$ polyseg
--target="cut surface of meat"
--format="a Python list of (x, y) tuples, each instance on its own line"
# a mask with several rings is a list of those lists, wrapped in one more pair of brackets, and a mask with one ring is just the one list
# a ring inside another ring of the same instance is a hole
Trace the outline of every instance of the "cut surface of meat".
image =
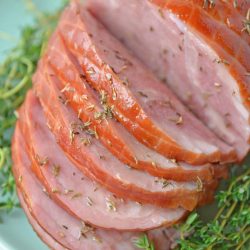
[(140, 142), (166, 156), (178, 160), (182, 160), (194, 164), (201, 164), (209, 162), (225, 161), (231, 161), (235, 159), (234, 151), (228, 146), (221, 141), (211, 132), (182, 105), (167, 87), (161, 83), (136, 59), (126, 49), (121, 43), (109, 34), (105, 28), (92, 17), (89, 13), (79, 6), (78, 2), (74, 1), (64, 12), (59, 23), (59, 29), (60, 33), (68, 47), (76, 57), (86, 75), (86, 79), (93, 87), (99, 91), (103, 90), (107, 92), (107, 97), (109, 105), (114, 105), (114, 115)]
[[(132, 232), (120, 232), (112, 230), (106, 230), (94, 228), (86, 223), (77, 220), (71, 216), (58, 206), (51, 200), (43, 187), (38, 181), (30, 168), (31, 162), (25, 150), (25, 140), (22, 134), (17, 121), (17, 126), (14, 134), (12, 148), (14, 165), (13, 170), (19, 191), (22, 195), (21, 201), (24, 206), (29, 211), (28, 215), (37, 222), (40, 227), (44, 232), (52, 237), (61, 247), (56, 249), (87, 250), (106, 249), (123, 250), (137, 249), (134, 245), (135, 238), (140, 236), (140, 233)], [(159, 246), (159, 250), (168, 250), (176, 237), (176, 233), (173, 229), (167, 230), (163, 228), (147, 232), (148, 236), (154, 241), (164, 243)], [(44, 237), (44, 233), (40, 236)], [(50, 246), (58, 246), (54, 244)]]
[[(160, 250), (164, 250), (173, 249), (175, 245), (176, 247), (176, 242), (180, 237), (180, 233), (174, 229), (170, 228), (166, 229), (162, 228), (160, 229), (156, 229), (146, 232), (147, 235), (150, 240), (154, 242), (155, 249)], [(62, 246), (57, 242), (46, 232), (40, 226), (32, 216), (29, 211), (29, 209), (26, 204), (23, 198), (22, 197), (21, 191), (17, 190), (20, 203), (25, 212), (26, 216), (27, 216), (29, 221), (37, 235), (41, 238), (44, 243), (48, 245), (51, 249), (56, 250), (67, 250), (69, 249)], [(130, 244), (134, 244), (134, 241), (136, 238), (142, 236), (138, 233), (136, 233), (130, 234), (130, 238), (129, 239), (129, 234), (127, 233), (128, 236), (124, 239), (131, 243)], [(134, 246), (132, 247), (134, 248), (127, 248), (129, 244), (123, 242), (121, 242), (121, 245), (124, 246), (124, 250), (131, 249), (139, 249)], [(117, 244), (117, 246), (120, 242), (120, 240)]]
[[(67, 158), (62, 150), (56, 142), (55, 138), (46, 125), (46, 121), (44, 116), (41, 111), (41, 107), (33, 93), (29, 91), (23, 110), (19, 112), (19, 121), (22, 133), (26, 135), (29, 142), (27, 146), (29, 153), (29, 158), (32, 159), (32, 168), (50, 195), (59, 205), (79, 219), (98, 227), (111, 229), (144, 231), (164, 225), (169, 225), (181, 219), (185, 214), (184, 209), (169, 209), (157, 207), (150, 205), (144, 205), (128, 200), (120, 199), (99, 185), (82, 174)], [(85, 164), (83, 160), (81, 164)]]
[(135, 239), (145, 234), (153, 241), (156, 250), (173, 250), (181, 233), (169, 227), (178, 223), (191, 211), (212, 201), (220, 179), (227, 177), (228, 168), (225, 164), (241, 161), (249, 151), (250, 139), (249, 113), (250, 105), (250, 37), (243, 18), (249, 19), (250, 5), (246, 0), (219, 2), (196, 0), (87, 0), (84, 5), (78, 0), (72, 0), (62, 13), (57, 29), (52, 36), (32, 78), (34, 88), (28, 92), (24, 103), (19, 110), (11, 147), (13, 164), (12, 170), (16, 183), (18, 197), (30, 223), (37, 234), (52, 250), (136, 250)]
[(51, 249), (56, 250), (65, 250), (68, 249), (62, 246), (57, 242), (44, 230), (42, 228), (38, 223), (32, 216), (30, 213), (29, 209), (26, 204), (23, 197), (22, 196), (22, 192), (19, 190), (17, 190), (17, 192), (21, 207), (22, 207), (28, 219), (28, 220), (32, 227), (34, 231), (40, 238), (44, 243), (48, 245)]
[[(96, 129), (101, 141), (114, 155), (126, 164), (134, 168), (142, 169), (157, 177), (176, 180), (177, 181), (184, 181), (197, 180), (197, 176), (202, 180), (209, 180), (218, 175), (217, 170), (221, 168), (216, 165), (207, 164), (200, 166), (194, 166), (181, 162), (176, 162), (172, 159), (167, 159), (156, 152), (148, 148), (136, 140), (122, 125), (112, 118), (112, 114), (107, 114), (109, 108), (105, 103), (105, 96), (101, 97), (101, 101), (98, 96), (93, 90), (89, 88), (84, 78), (84, 73), (65, 46), (56, 31), (48, 44), (47, 59), (61, 83), (60, 87), (70, 105), (78, 115), (83, 122), (89, 122), (91, 129)], [(102, 108), (100, 101), (104, 103)]]
[[(135, 1), (129, 0), (125, 2), (121, 0), (113, 1), (92, 0), (86, 5), (95, 16), (101, 22), (118, 38), (147, 66), (164, 82), (168, 85), (177, 96), (212, 130), (223, 140), (234, 147), (240, 161), (244, 158), (249, 150), (250, 129), (249, 124), (249, 87), (250, 79), (247, 75), (250, 65), (249, 46), (240, 45), (247, 42), (242, 38), (240, 44), (236, 40), (219, 37), (219, 26), (224, 32), (233, 33), (224, 23), (218, 24), (215, 12), (223, 5), (229, 5), (225, 3), (219, 3), (215, 10), (202, 9), (197, 3), (191, 4), (186, 1), (152, 1), (155, 5), (149, 1)], [(234, 54), (224, 50), (224, 44), (229, 41), (234, 44)], [(237, 59), (238, 54), (237, 49), (242, 49), (245, 56), (244, 63)], [(232, 11), (237, 17), (233, 17), (233, 22), (238, 20), (238, 8)], [(143, 22), (135, 22), (139, 15)], [(231, 5), (226, 8), (231, 12)]]
[[(217, 180), (213, 180), (208, 182), (204, 182), (204, 189), (200, 190), (200, 180), (185, 182), (178, 182), (156, 178), (145, 172), (130, 168), (118, 160), (101, 144), (95, 131), (89, 129), (87, 124), (80, 121), (77, 116), (71, 108), (60, 101), (66, 99), (58, 89), (57, 78), (53, 73), (48, 66), (45, 68), (43, 61), (41, 61), (33, 80), (36, 92), (41, 102), (49, 126), (55, 136), (57, 141), (71, 161), (87, 176), (96, 181), (121, 198), (127, 198), (144, 203), (149, 203), (165, 207), (174, 208), (181, 206), (186, 209), (190, 210), (194, 208), (202, 197), (209, 197), (207, 201), (211, 201), (211, 196), (216, 186)], [(86, 140), (91, 142), (86, 145), (82, 142)], [(167, 181), (167, 185), (163, 184)]]

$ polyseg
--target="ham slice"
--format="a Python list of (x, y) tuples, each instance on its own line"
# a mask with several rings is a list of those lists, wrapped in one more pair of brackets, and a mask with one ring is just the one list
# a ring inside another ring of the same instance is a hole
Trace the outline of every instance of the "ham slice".
[[(14, 161), (13, 170), (19, 192), (20, 200), (22, 205), (26, 211), (31, 222), (43, 240), (52, 247), (57, 250), (65, 249), (78, 250), (93, 250), (97, 249), (102, 250), (108, 249), (121, 250), (133, 250), (137, 249), (133, 243), (136, 237), (140, 237), (140, 233), (132, 232), (122, 232), (111, 230), (106, 230), (94, 228), (84, 222), (79, 221), (71, 216), (53, 202), (48, 195), (48, 193), (35, 177), (30, 168), (31, 162), (25, 150), (25, 139), (22, 135), (19, 125), (18, 121), (13, 139), (12, 148), (13, 163)], [(175, 230), (163, 228), (146, 232), (151, 240), (156, 243), (157, 249), (162, 250), (168, 250), (178, 235)]]
[[(238, 7), (234, 9), (232, 0), (227, 3), (218, 0), (212, 8), (202, 8), (202, 1), (187, 1), (173, 0), (163, 1), (159, 0), (147, 1), (138, 1), (128, 0), (125, 5), (123, 0), (111, 1), (92, 0), (88, 2), (88, 7), (95, 16), (100, 21), (118, 38), (147, 66), (151, 69), (158, 78), (165, 82), (179, 98), (184, 103), (215, 133), (223, 140), (235, 148), (239, 160), (243, 159), (249, 150), (250, 129), (249, 124), (249, 89), (250, 79), (248, 74), (250, 67), (250, 55), (249, 36), (245, 31), (241, 32), (243, 25), (242, 21), (246, 18), (248, 1), (238, 1)], [(143, 22), (136, 22), (138, 15)]]
[(32, 216), (22, 196), (22, 192), (19, 190), (17, 190), (17, 192), (21, 207), (22, 207), (27, 217), (29, 222), (31, 225), (33, 229), (43, 242), (48, 245), (51, 249), (58, 250), (66, 250), (66, 248), (61, 245), (57, 242), (44, 230)]
[(19, 112), (19, 123), (23, 133), (27, 136), (29, 142), (27, 146), (29, 153), (29, 157), (32, 161), (32, 168), (43, 185), (52, 198), (64, 209), (79, 219), (96, 226), (103, 228), (123, 230), (130, 230), (143, 231), (165, 225), (170, 225), (182, 218), (187, 213), (182, 209), (166, 209), (149, 205), (142, 205), (138, 203), (127, 200), (120, 199), (93, 181), (82, 174), (67, 158), (64, 153), (56, 142), (54, 137), (47, 126), (45, 118), (41, 111), (41, 107), (38, 102), (33, 93), (29, 91), (23, 110)]
[(182, 105), (167, 87), (158, 81), (138, 60), (133, 57), (131, 53), (124, 48), (121, 43), (109, 34), (105, 28), (100, 24), (86, 11), (80, 7), (78, 1), (73, 1), (70, 6), (65, 9), (59, 24), (59, 29), (60, 33), (71, 52), (75, 55), (83, 70), (86, 74), (86, 78), (90, 85), (99, 91), (103, 91), (107, 92), (107, 99), (110, 106), (114, 105), (114, 115), (127, 129), (131, 133), (142, 143), (165, 156), (178, 161), (184, 161), (193, 164), (201, 164), (220, 161), (229, 162), (235, 159), (235, 154), (232, 148), (221, 141), (211, 132)]
[[(60, 82), (60, 89), (64, 94), (70, 106), (78, 113), (78, 117), (84, 122), (91, 121), (90, 128), (96, 130), (99, 136), (100, 141), (120, 160), (132, 167), (148, 171), (151, 174), (157, 177), (176, 180), (177, 181), (184, 181), (197, 180), (197, 176), (202, 180), (211, 180), (215, 176), (219, 176), (218, 170), (221, 170), (221, 166), (208, 164), (200, 166), (194, 166), (181, 162), (176, 162), (172, 159), (167, 159), (156, 152), (148, 148), (139, 142), (119, 123), (107, 115), (99, 100), (98, 94), (91, 89), (89, 87), (84, 78), (84, 73), (74, 58), (65, 46), (56, 31), (49, 43), (46, 56), (49, 62)], [(88, 107), (94, 107), (89, 110)]]
[[(200, 179), (188, 182), (178, 182), (156, 178), (144, 172), (129, 168), (118, 160), (100, 143), (98, 134), (94, 131), (89, 129), (87, 125), (81, 122), (71, 108), (60, 101), (65, 99), (64, 95), (59, 91), (57, 77), (42, 60), (39, 65), (38, 69), (33, 81), (35, 86), (36, 92), (40, 100), (50, 128), (55, 136), (57, 141), (66, 154), (83, 173), (88, 177), (96, 181), (118, 196), (118, 197), (127, 198), (140, 202), (153, 204), (164, 207), (173, 208), (180, 206), (188, 210), (192, 210), (205, 196), (207, 201), (211, 201), (212, 196), (217, 184), (217, 180), (202, 183)], [(90, 141), (86, 146), (85, 140)]]

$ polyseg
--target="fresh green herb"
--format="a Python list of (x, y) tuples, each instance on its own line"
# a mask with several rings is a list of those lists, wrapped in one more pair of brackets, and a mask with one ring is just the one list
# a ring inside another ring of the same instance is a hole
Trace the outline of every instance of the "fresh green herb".
[(152, 250), (156, 249), (154, 247), (153, 241), (152, 243), (150, 240), (146, 234), (143, 234), (142, 236), (138, 238), (134, 241), (134, 245), (140, 249), (148, 250)]
[[(213, 220), (208, 223), (202, 221), (197, 213), (192, 213), (184, 224), (179, 227), (181, 234), (181, 238), (178, 243), (178, 249), (185, 250), (210, 250), (214, 249), (237, 250), (250, 249), (250, 170), (248, 169), (241, 175), (237, 177), (233, 177), (230, 182), (228, 189), (225, 191), (220, 191), (215, 199), (217, 199), (218, 211)], [(184, 236), (188, 235), (188, 237)]]
[(39, 12), (30, 1), (26, 1), (30, 10), (36, 15), (36, 20), (34, 24), (30, 26), (26, 26), (22, 31), (20, 40), (16, 47), (8, 54), (6, 59), (0, 66), (0, 198), (0, 211), (9, 211), (18, 206), (18, 201), (15, 190), (15, 182), (11, 170), (12, 161), (11, 160), (11, 139), (16, 119), (19, 115), (16, 111), (23, 101), (27, 91), (31, 86), (31, 78), (36, 66), (37, 62), (44, 50), (49, 36), (53, 30), (58, 19), (58, 12), (51, 14)]
[(16, 207), (18, 206), (18, 202), (15, 191), (15, 182), (13, 176), (11, 172), (11, 163), (10, 161), (11, 157), (10, 148), (8, 147), (2, 147), (4, 148), (0, 148), (0, 183), (1, 187), (0, 192), (1, 197), (0, 208), (1, 211), (6, 211), (8, 212), (12, 210), (12, 208)]

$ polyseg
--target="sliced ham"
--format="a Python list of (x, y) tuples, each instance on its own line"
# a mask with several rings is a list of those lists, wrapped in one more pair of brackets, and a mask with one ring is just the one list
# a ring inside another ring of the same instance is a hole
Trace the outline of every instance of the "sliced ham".
[[(23, 137), (18, 122), (13, 139), (12, 149), (13, 163), (14, 161), (13, 170), (19, 192), (21, 195), (21, 202), (32, 222), (35, 222), (34, 226), (39, 224), (39, 234), (53, 249), (90, 250), (104, 250), (108, 249), (121, 250), (133, 250), (137, 249), (134, 245), (134, 240), (141, 235), (135, 232), (120, 232), (112, 230), (106, 230), (94, 228), (82, 221), (82, 222), (75, 219), (58, 206), (51, 200), (46, 191), (33, 174), (30, 168), (31, 162), (25, 150), (25, 138)], [(155, 242), (158, 250), (168, 250), (173, 243), (176, 237), (176, 231), (172, 229), (169, 230), (163, 229), (152, 230), (147, 233), (150, 239)], [(51, 242), (53, 238), (53, 243)]]
[[(139, 202), (155, 204), (164, 207), (174, 208), (181, 206), (186, 209), (191, 210), (196, 206), (202, 198), (207, 197), (207, 201), (211, 200), (214, 190), (217, 185), (217, 180), (202, 183), (198, 177), (196, 181), (184, 182), (178, 182), (156, 178), (144, 172), (132, 169), (121, 162), (116, 158), (100, 143), (98, 134), (94, 131), (89, 129), (87, 124), (82, 123), (77, 117), (77, 115), (70, 107), (59, 100), (65, 100), (64, 94), (59, 91), (57, 77), (50, 69), (47, 64), (46, 69), (42, 60), (33, 81), (35, 86), (36, 92), (40, 100), (50, 128), (55, 136), (57, 141), (66, 154), (85, 175), (95, 180), (119, 197), (132, 199)], [(86, 140), (91, 142), (86, 144)]]
[(144, 231), (149, 229), (172, 224), (182, 218), (187, 213), (182, 209), (168, 209), (157, 207), (150, 205), (142, 205), (138, 203), (127, 200), (120, 199), (99, 185), (82, 174), (67, 158), (62, 150), (57, 144), (53, 135), (47, 126), (45, 118), (41, 111), (41, 107), (38, 103), (32, 92), (29, 92), (23, 110), (19, 112), (19, 123), (23, 133), (27, 136), (29, 142), (27, 145), (29, 153), (29, 158), (32, 159), (32, 168), (52, 198), (62, 207), (67, 211), (76, 217), (95, 226), (111, 229)]
[(22, 196), (22, 191), (18, 190), (17, 191), (17, 192), (21, 207), (22, 207), (28, 219), (28, 220), (36, 234), (40, 237), (40, 239), (52, 249), (55, 250), (65, 250), (68, 248), (66, 248), (61, 245), (42, 228), (38, 223), (32, 216), (27, 205), (26, 204), (23, 197)]
[(47, 57), (49, 62), (60, 82), (60, 89), (64, 94), (69, 104), (74, 110), (82, 121), (86, 122), (91, 121), (90, 127), (96, 130), (102, 143), (119, 159), (130, 166), (134, 168), (142, 169), (157, 177), (171, 179), (178, 181), (184, 181), (197, 180), (197, 176), (202, 180), (211, 180), (215, 176), (219, 176), (218, 170), (221, 170), (221, 166), (208, 164), (200, 166), (194, 166), (181, 162), (176, 162), (172, 159), (167, 159), (156, 152), (148, 148), (139, 142), (119, 123), (112, 118), (112, 114), (107, 115), (100, 103), (99, 98), (97, 93), (90, 89), (84, 78), (84, 73), (71, 54), (65, 46), (56, 31), (50, 40), (46, 57)]
[[(207, 14), (216, 20), (221, 26), (221, 28), (225, 28), (226, 32), (230, 32), (230, 30), (237, 34), (239, 38), (245, 40), (249, 46), (250, 44), (250, 37), (247, 32), (241, 32), (244, 27), (242, 22), (247, 13), (244, 14), (243, 18), (240, 12), (239, 14), (238, 8), (235, 7), (235, 3), (229, 3), (225, 1), (218, 1), (214, 4), (206, 2), (205, 4), (203, 0), (191, 0), (191, 3), (196, 4), (199, 8), (203, 8), (203, 12), (205, 10)], [(160, 3), (161, 0), (157, 1)], [(246, 10), (248, 9), (244, 7)]]
[[(178, 161), (185, 161), (192, 164), (201, 164), (220, 161), (229, 162), (235, 159), (235, 153), (232, 148), (221, 141), (187, 110), (177, 99), (168, 88), (161, 83), (136, 59), (132, 55), (120, 42), (110, 35), (104, 27), (100, 24), (86, 11), (81, 7), (77, 1), (73, 1), (70, 6), (65, 9), (59, 24), (59, 29), (60, 33), (68, 47), (76, 57), (86, 75), (87, 80), (96, 90), (107, 92), (107, 99), (109, 104), (114, 106), (114, 116), (142, 143), (165, 156)], [(111, 1), (115, 6), (117, 2)]]
[[(164, 250), (173, 249), (177, 245), (176, 241), (180, 238), (180, 234), (177, 230), (173, 228), (167, 228), (169, 229), (160, 228), (162, 229), (157, 229), (146, 232), (148, 237), (154, 244), (155, 249), (158, 250)], [(69, 249), (62, 246), (57, 242), (45, 231), (42, 228), (32, 216), (29, 211), (29, 209), (25, 203), (24, 199), (22, 197), (21, 191), (18, 190), (18, 195), (21, 205), (24, 210), (27, 217), (34, 230), (44, 243), (48, 245), (51, 249), (56, 250), (69, 250)], [(142, 236), (137, 233), (133, 233), (133, 235), (128, 233), (126, 233), (126, 235), (125, 240), (129, 241), (131, 245), (136, 238)], [(120, 246), (124, 246), (124, 248), (124, 250), (128, 249), (132, 248), (125, 248), (126, 247), (131, 246), (125, 242), (125, 243), (122, 241)], [(134, 248), (131, 249), (137, 249), (139, 248), (134, 247)]]
[[(216, 16), (210, 15), (207, 11), (207, 7), (212, 8), (211, 4), (203, 7), (203, 4), (193, 0), (189, 0), (185, 1), (179, 0), (175, 1), (171, 0), (166, 1), (164, 0), (152, 0), (150, 1), (159, 8), (168, 9), (181, 16), (181, 19), (189, 24), (198, 31), (202, 33), (207, 40), (213, 40), (217, 44), (221, 46), (228, 54), (232, 56), (236, 59), (248, 70), (250, 67), (248, 60), (250, 53), (249, 44), (237, 34), (234, 33), (229, 27), (225, 26), (225, 23), (218, 22), (216, 19)], [(192, 13), (188, 15), (183, 13)], [(234, 7), (230, 5), (229, 8)]]
[[(235, 148), (239, 160), (243, 159), (249, 150), (250, 129), (249, 124), (249, 88), (250, 80), (249, 75), (250, 59), (249, 35), (245, 32), (240, 32), (244, 27), (242, 22), (246, 17), (249, 6), (248, 1), (238, 1), (238, 8), (232, 8), (234, 2), (227, 3), (217, 0), (214, 7), (202, 8), (200, 1), (176, 1), (172, 0), (164, 1), (160, 0), (148, 1), (119, 0), (113, 1), (92, 0), (88, 2), (88, 7), (95, 16), (100, 21), (118, 38), (147, 66), (151, 69), (158, 78), (165, 82), (179, 98), (184, 103), (215, 133), (223, 140)], [(137, 23), (138, 17), (143, 21)]]

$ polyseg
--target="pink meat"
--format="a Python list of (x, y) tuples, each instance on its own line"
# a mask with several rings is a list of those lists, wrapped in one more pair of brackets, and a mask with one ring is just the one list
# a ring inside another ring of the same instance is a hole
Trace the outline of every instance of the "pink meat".
[[(105, 1), (99, 0), (88, 0), (88, 7), (95, 16), (140, 59), (164, 82), (168, 85), (179, 98), (212, 130), (221, 138), (236, 149), (240, 161), (246, 155), (249, 150), (250, 127), (249, 126), (249, 110), (246, 103), (249, 98), (249, 77), (246, 76), (248, 70), (241, 65), (234, 57), (221, 49), (219, 43), (210, 42), (192, 27), (192, 24), (188, 25), (183, 21), (183, 17), (176, 14), (167, 8), (159, 10), (159, 7), (147, 1), (121, 0), (109, 0)], [(219, 27), (218, 23), (206, 14), (204, 9), (204, 23), (208, 23), (215, 27)], [(225, 30), (231, 35), (235, 37), (229, 29), (225, 24), (222, 30)], [(235, 72), (232, 67), (237, 68), (237, 73), (243, 81), (236, 77)], [(239, 9), (248, 9), (243, 5), (239, 4)], [(174, 6), (175, 1), (166, 1)], [(216, 29), (210, 31), (216, 36)], [(249, 55), (249, 47), (244, 54)], [(219, 61), (224, 58), (225, 63)], [(238, 42), (234, 42), (237, 48)], [(248, 56), (248, 68), (250, 60)], [(143, 21), (139, 22), (138, 17)]]
[[(29, 142), (27, 146), (29, 149), (29, 158), (32, 159), (34, 171), (43, 183), (53, 199), (66, 210), (81, 220), (85, 221), (93, 225), (103, 228), (123, 230), (139, 230), (143, 231), (169, 224), (180, 219), (186, 212), (182, 209), (166, 209), (149, 205), (141, 205), (135, 202), (120, 199), (90, 179), (83, 175), (81, 171), (71, 162), (67, 158), (62, 150), (56, 142), (55, 138), (46, 125), (46, 121), (39, 104), (31, 91), (27, 97), (23, 111), (19, 112), (19, 122), (22, 129), (22, 133), (27, 135)], [(115, 212), (109, 206), (111, 201), (115, 207)], [(41, 166), (42, 159), (47, 159), (45, 165)]]
[[(103, 80), (105, 75), (98, 67), (97, 63), (104, 65), (109, 65), (115, 72), (112, 83), (117, 93), (116, 101), (111, 102), (116, 107), (115, 111), (117, 119), (125, 125), (127, 129), (137, 137), (137, 139), (156, 150), (158, 149), (159, 144), (163, 142), (166, 136), (183, 148), (180, 154), (170, 147), (165, 156), (176, 154), (178, 161), (181, 157), (188, 161), (186, 154), (190, 155), (191, 152), (197, 155), (197, 160), (192, 159), (192, 164), (198, 161), (200, 154), (209, 155), (214, 161), (218, 160), (215, 155), (219, 152), (222, 152), (222, 157), (226, 161), (232, 160), (233, 156), (232, 148), (228, 146), (221, 141), (212, 133), (183, 106), (166, 86), (162, 84), (137, 60), (115, 38), (109, 34), (105, 28), (93, 18), (90, 14), (79, 7), (74, 1), (64, 12), (59, 25), (59, 29), (69, 48), (75, 55), (87, 74), (89, 80), (94, 87), (99, 90), (103, 88)], [(152, 122), (154, 127), (153, 131), (160, 131), (165, 135), (157, 139), (157, 146), (151, 142), (147, 143), (147, 136), (143, 137), (139, 136), (135, 128), (139, 127), (145, 129), (142, 125), (137, 124), (137, 120), (146, 118)], [(134, 102), (138, 103), (142, 110), (132, 118), (130, 109)], [(129, 82), (128, 86), (124, 86), (121, 82), (125, 82)], [(131, 119), (133, 126), (129, 123), (128, 119)], [(127, 109), (122, 113), (121, 109)], [(160, 149), (159, 152), (165, 154)], [(88, 70), (84, 69), (88, 66)], [(104, 72), (108, 72), (103, 69)]]
[(40, 237), (40, 239), (52, 249), (57, 250), (66, 250), (66, 248), (61, 245), (41, 227), (38, 223), (32, 216), (30, 212), (28, 207), (25, 202), (22, 193), (22, 191), (17, 189), (17, 192), (20, 203), (28, 219), (28, 220), (36, 234)]
[[(21, 201), (25, 208), (28, 208), (28, 215), (32, 216), (32, 221), (35, 220), (36, 222), (43, 231), (40, 236), (49, 244), (48, 235), (54, 239), (53, 245), (55, 249), (88, 250), (105, 250), (109, 249), (116, 250), (130, 250), (135, 249), (133, 242), (140, 234), (135, 232), (131, 233), (125, 233), (109, 230), (96, 229), (83, 222), (76, 220), (68, 214), (51, 200), (42, 186), (33, 174), (30, 168), (31, 162), (25, 150), (25, 138), (23, 137), (18, 122), (13, 139), (12, 149), (14, 165), (13, 168), (15, 178), (19, 189), (22, 196)], [(158, 229), (158, 230), (149, 231), (148, 234), (151, 239), (156, 242), (162, 242), (158, 249), (159, 250), (168, 250), (173, 241), (175, 234), (173, 230)], [(167, 237), (169, 234), (171, 237)]]
[[(211, 198), (213, 191), (216, 186), (217, 180), (210, 182), (204, 184), (204, 190), (197, 189), (197, 181), (189, 182), (178, 182), (167, 180), (168, 185), (163, 187), (163, 181), (156, 178), (144, 172), (129, 168), (114, 157), (100, 142), (97, 138), (89, 135), (84, 131), (81, 131), (81, 123), (75, 114), (68, 105), (61, 103), (59, 99), (65, 100), (63, 93), (59, 92), (57, 78), (53, 72), (48, 67), (44, 69), (43, 60), (40, 64), (34, 79), (36, 92), (40, 100), (50, 127), (54, 134), (57, 141), (67, 155), (86, 176), (91, 175), (95, 180), (120, 197), (132, 199), (139, 202), (156, 204), (161, 206), (175, 208), (180, 205), (187, 209), (193, 209), (204, 195)], [(85, 147), (82, 142), (81, 138), (90, 138), (91, 144)], [(77, 125), (75, 129), (76, 134), (72, 140), (72, 124)]]
[[(117, 158), (132, 167), (148, 171), (151, 174), (155, 176), (180, 181), (196, 180), (197, 176), (203, 180), (208, 180), (218, 175), (217, 170), (221, 168), (217, 165), (213, 165), (209, 164), (200, 166), (194, 166), (181, 162), (176, 162), (172, 159), (168, 159), (140, 143), (136, 138), (127, 131), (122, 125), (112, 118), (108, 118), (96, 124), (94, 114), (103, 112), (103, 108), (100, 103), (98, 95), (96, 92), (90, 89), (86, 81), (83, 77), (84, 73), (71, 54), (61, 40), (58, 32), (55, 32), (50, 40), (47, 51), (47, 55), (48, 61), (51, 65), (60, 81), (60, 88), (63, 92), (69, 101), (69, 105), (74, 109), (74, 111), (80, 114), (79, 118), (85, 122), (91, 120), (92, 124), (92, 128), (96, 127), (100, 140)], [(90, 111), (85, 108), (85, 107), (93, 105), (94, 109)], [(85, 102), (83, 102), (82, 96), (85, 96)], [(128, 158), (128, 151), (132, 154)], [(81, 115), (85, 112), (87, 113), (82, 116)]]

